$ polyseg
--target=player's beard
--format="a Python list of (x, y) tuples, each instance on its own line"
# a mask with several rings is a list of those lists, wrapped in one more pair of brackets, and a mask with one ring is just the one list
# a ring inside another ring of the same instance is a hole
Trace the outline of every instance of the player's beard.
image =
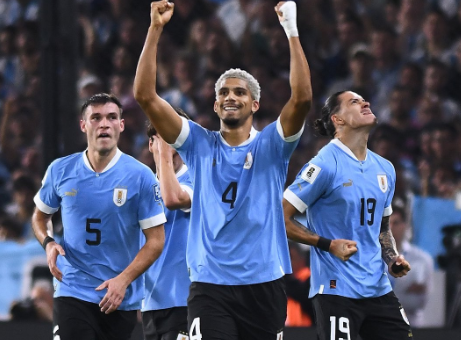
[(222, 120), (224, 124), (230, 127), (236, 127), (240, 125), (240, 119), (236, 118), (224, 118)]

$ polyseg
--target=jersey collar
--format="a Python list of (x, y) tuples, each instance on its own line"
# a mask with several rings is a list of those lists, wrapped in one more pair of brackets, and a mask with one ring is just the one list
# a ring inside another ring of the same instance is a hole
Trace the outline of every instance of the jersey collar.
[[(356, 160), (359, 161), (358, 159), (350, 149), (343, 143), (338, 139), (336, 138), (334, 139), (333, 139), (329, 142), (337, 146), (351, 157)], [(366, 161), (368, 156), (368, 151), (367, 154), (364, 161)]]
[[(252, 141), (253, 141), (256, 136), (258, 132), (252, 125), (252, 127), (250, 133), (250, 135), (248, 139), (236, 147), (244, 146), (248, 144)], [(219, 134), (219, 135), (222, 142), (226, 145), (230, 147), (231, 147), (223, 137), (220, 131)]]
[[(112, 159), (106, 167), (101, 173), (103, 173), (107, 171), (113, 167), (117, 162), (120, 158), (122, 154), (121, 150), (119, 150), (118, 147), (116, 153)], [(83, 153), (83, 159), (85, 164), (88, 168), (90, 170), (94, 172), (95, 172), (92, 167), (88, 159), (87, 154), (88, 149), (86, 149)]]

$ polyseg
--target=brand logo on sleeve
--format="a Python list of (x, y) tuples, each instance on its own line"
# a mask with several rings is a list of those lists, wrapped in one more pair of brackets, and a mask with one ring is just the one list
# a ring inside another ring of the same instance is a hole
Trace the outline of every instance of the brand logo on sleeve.
[(311, 163), (301, 174), (301, 178), (308, 182), (312, 184), (314, 182), (321, 170), (321, 168), (316, 165)]
[(345, 187), (349, 187), (352, 186), (353, 182), (350, 178), (348, 181), (349, 182), (346, 182), (342, 184), (344, 188)]
[(70, 191), (68, 191), (63, 194), (66, 196), (71, 196), (73, 197), (77, 195), (78, 191), (79, 190), (73, 189)]
[(377, 175), (378, 183), (379, 186), (381, 191), (384, 193), (388, 190), (388, 185), (387, 176), (385, 175)]
[(119, 207), (124, 205), (126, 201), (127, 193), (127, 189), (125, 188), (115, 188), (114, 190), (113, 197), (113, 201), (115, 204), (115, 205), (119, 206)]

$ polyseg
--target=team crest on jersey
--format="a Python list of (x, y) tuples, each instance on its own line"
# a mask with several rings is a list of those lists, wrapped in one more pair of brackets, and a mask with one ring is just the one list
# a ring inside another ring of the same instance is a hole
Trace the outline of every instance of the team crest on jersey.
[(244, 169), (250, 169), (253, 163), (253, 158), (251, 152), (252, 151), (248, 152), (246, 157), (244, 165)]
[(160, 188), (158, 184), (155, 184), (153, 187), (154, 197), (155, 201), (160, 201), (161, 199), (161, 195)]
[(312, 184), (314, 182), (321, 170), (321, 168), (320, 167), (316, 165), (311, 163), (301, 174), (301, 178), (308, 182)]
[(388, 185), (387, 176), (385, 175), (377, 175), (378, 183), (381, 190), (384, 194), (388, 189)]
[(127, 193), (127, 189), (125, 188), (115, 188), (114, 190), (113, 197), (113, 201), (115, 204), (115, 205), (119, 206), (119, 207), (124, 205), (126, 201)]

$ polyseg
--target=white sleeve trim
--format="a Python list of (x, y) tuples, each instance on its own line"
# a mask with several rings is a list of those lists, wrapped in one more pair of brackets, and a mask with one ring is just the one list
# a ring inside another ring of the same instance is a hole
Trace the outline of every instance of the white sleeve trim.
[(291, 190), (287, 189), (284, 193), (283, 196), (286, 200), (294, 206), (300, 213), (304, 213), (308, 207), (299, 197), (294, 194)]
[(34, 197), (34, 202), (39, 210), (46, 214), (52, 215), (53, 214), (59, 210), (59, 206), (58, 208), (54, 208), (50, 207), (44, 203), (42, 201), (39, 196), (39, 193), (37, 193)]
[(172, 147), (176, 149), (182, 146), (186, 140), (190, 133), (190, 129), (189, 122), (186, 118), (182, 117), (180, 117), (182, 120), (182, 127), (180, 133), (177, 138), (174, 144), (171, 144)]
[(304, 130), (304, 123), (303, 125), (299, 132), (292, 136), (285, 137), (284, 135), (282, 126), (280, 121), (280, 117), (279, 117), (276, 124), (277, 130), (282, 139), (287, 142), (293, 142), (299, 139), (301, 136)]
[(385, 208), (383, 213), (383, 217), (387, 217), (391, 215), (393, 211), (392, 208), (392, 206), (389, 206)]
[(141, 227), (141, 229), (149, 229), (149, 228), (158, 226), (165, 223), (166, 221), (166, 217), (164, 213), (163, 212), (155, 216), (148, 218), (149, 219), (140, 220), (139, 223)]
[[(191, 203), (191, 207), (192, 206), (193, 196), (193, 191), (189, 186), (185, 185), (180, 185), (181, 188), (189, 195)], [(190, 207), (188, 208), (181, 209), (183, 212), (188, 213), (192, 210), (191, 209)]]

